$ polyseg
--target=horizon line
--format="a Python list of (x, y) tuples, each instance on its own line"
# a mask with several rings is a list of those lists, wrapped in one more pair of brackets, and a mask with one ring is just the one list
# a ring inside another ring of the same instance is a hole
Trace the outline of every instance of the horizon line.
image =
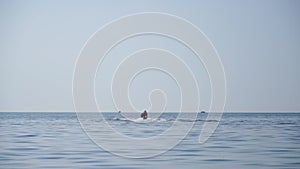
[[(67, 111), (0, 111), (0, 113), (118, 113), (118, 111), (111, 111), (93, 112), (85, 112)], [(300, 113), (300, 111), (224, 111), (223, 113)], [(172, 111), (168, 111), (164, 112), (147, 112), (150, 113), (178, 113), (180, 112)], [(201, 113), (201, 111), (197, 112), (182, 111), (181, 113)], [(139, 112), (133, 112), (121, 111), (121, 113), (141, 113)], [(203, 111), (206, 113), (220, 113), (222, 112), (213, 112)]]

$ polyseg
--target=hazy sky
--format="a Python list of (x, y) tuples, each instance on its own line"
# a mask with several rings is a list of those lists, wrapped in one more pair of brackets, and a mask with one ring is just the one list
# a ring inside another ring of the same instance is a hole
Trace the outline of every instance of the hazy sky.
[[(158, 1), (152, 0), (146, 1), (54, 1), (32, 1), (0, 0), (0, 111), (74, 111), (72, 96), (72, 78), (77, 56), (88, 38), (97, 30), (105, 24), (122, 16), (140, 12), (163, 12), (179, 16), (191, 22), (203, 31), (213, 43), (218, 52), (225, 69), (227, 81), (227, 97), (225, 111), (300, 111), (300, 9), (300, 2), (296, 0), (275, 0), (263, 1), (257, 0), (241, 1), (237, 0), (217, 1)], [(182, 58), (196, 74), (200, 89), (201, 102), (206, 110), (209, 106), (210, 92), (207, 74), (200, 62), (195, 60), (193, 53), (174, 40), (158, 36), (151, 35), (147, 36), (136, 37), (123, 42), (109, 53), (98, 71), (96, 81), (96, 92), (97, 100), (105, 110), (114, 110), (109, 90), (109, 82), (113, 75), (115, 66), (127, 55), (139, 49), (153, 47), (167, 49), (173, 52)], [(177, 87), (169, 76), (160, 72), (148, 71), (134, 80), (130, 88), (130, 94), (135, 106), (139, 109), (148, 108), (147, 93), (150, 89), (160, 87), (169, 95), (167, 110), (172, 110), (178, 107), (180, 100)]]

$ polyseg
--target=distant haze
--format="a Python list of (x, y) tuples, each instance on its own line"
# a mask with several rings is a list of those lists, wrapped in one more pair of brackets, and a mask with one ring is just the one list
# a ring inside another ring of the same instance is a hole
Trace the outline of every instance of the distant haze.
[[(67, 0), (63, 1), (11, 0), (0, 0), (0, 111), (74, 111), (72, 92), (72, 80), (75, 63), (81, 49), (90, 36), (101, 27), (113, 20), (126, 15), (141, 12), (158, 12), (169, 13), (188, 20), (204, 32), (211, 41), (217, 50), (224, 67), (227, 81), (227, 95), (225, 111), (240, 111), (271, 112), (300, 111), (300, 1), (294, 0), (268, 0), (264, 1), (254, 0), (241, 1), (237, 0), (221, 1), (182, 1), (172, 0), (160, 1), (156, 0), (136, 1), (127, 0), (123, 1), (75, 1)], [(204, 67), (191, 51), (181, 44), (171, 39), (154, 35), (147, 35), (132, 38), (125, 41), (114, 48), (99, 67), (95, 81), (95, 94), (97, 101), (103, 110), (116, 111), (110, 93), (110, 81), (118, 64), (128, 55), (137, 50), (148, 48), (161, 48), (171, 51), (187, 63), (195, 74), (199, 86), (202, 109), (208, 111), (211, 97), (209, 79)], [(162, 88), (168, 96), (167, 111), (177, 110), (180, 106), (180, 92), (173, 79), (165, 74), (155, 71), (148, 71), (134, 78), (129, 89), (132, 102), (137, 110), (149, 109), (148, 95), (152, 88)]]

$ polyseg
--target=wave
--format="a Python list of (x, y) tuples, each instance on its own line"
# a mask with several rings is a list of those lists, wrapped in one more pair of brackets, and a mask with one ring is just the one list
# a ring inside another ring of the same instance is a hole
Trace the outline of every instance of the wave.
[(116, 118), (118, 117), (111, 119), (107, 119), (109, 120), (124, 121), (128, 121), (137, 123), (141, 123), (158, 122), (173, 122), (177, 120), (177, 121), (182, 122), (196, 122), (201, 121), (206, 122), (204, 121), (211, 122), (220, 122), (216, 120), (211, 120), (195, 119), (179, 119), (173, 118), (169, 119), (161, 118), (149, 118), (145, 119), (141, 118)]
[(157, 122), (165, 122), (169, 120), (162, 118), (149, 118), (145, 119), (141, 118), (134, 118), (136, 119), (132, 118), (113, 118), (113, 120), (122, 121), (129, 121), (137, 123), (142, 123)]

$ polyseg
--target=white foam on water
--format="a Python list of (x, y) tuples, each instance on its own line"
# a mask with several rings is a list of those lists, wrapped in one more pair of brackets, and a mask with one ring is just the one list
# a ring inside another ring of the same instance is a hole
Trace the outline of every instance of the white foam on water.
[(141, 118), (114, 118), (113, 120), (125, 121), (129, 121), (137, 123), (142, 123), (157, 122), (166, 122), (167, 120), (163, 118), (149, 118), (145, 119)]

